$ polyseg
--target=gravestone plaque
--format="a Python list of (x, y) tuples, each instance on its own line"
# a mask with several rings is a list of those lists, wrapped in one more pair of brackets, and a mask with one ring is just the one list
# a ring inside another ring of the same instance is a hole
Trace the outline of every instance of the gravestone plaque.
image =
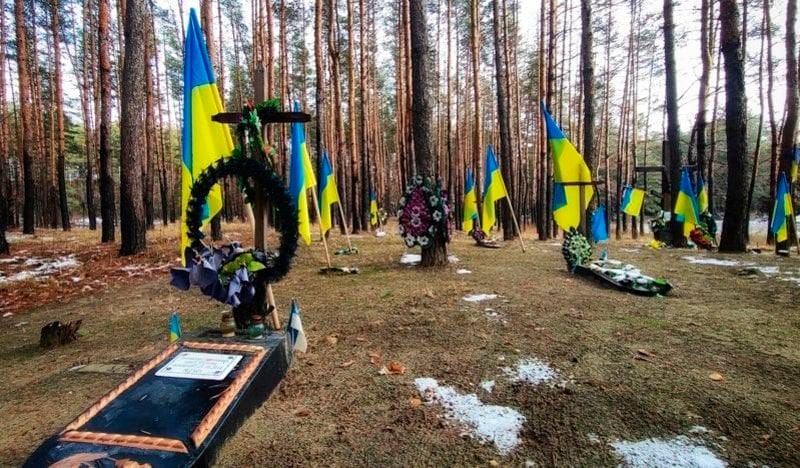
[(199, 340), (183, 341), (172, 345), (139, 368), (124, 381), (96, 402), (58, 433), (48, 439), (31, 455), (25, 466), (41, 467), (60, 462), (80, 461), (89, 466), (112, 466), (124, 460), (157, 467), (205, 466), (211, 463), (222, 444), (254, 410), (264, 402), (286, 373), (291, 357), (285, 333), (274, 332), (259, 340)]

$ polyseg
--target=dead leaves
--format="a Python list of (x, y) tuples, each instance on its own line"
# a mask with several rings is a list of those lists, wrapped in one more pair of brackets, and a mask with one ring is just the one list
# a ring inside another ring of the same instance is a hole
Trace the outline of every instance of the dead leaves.
[(723, 381), (725, 378), (721, 373), (717, 372), (712, 372), (709, 376), (709, 378), (713, 381)]
[(335, 346), (338, 342), (338, 337), (335, 335), (330, 335), (325, 338), (325, 342), (330, 346)]
[(339, 365), (340, 368), (347, 368), (351, 366), (355, 363), (355, 360), (349, 360), (345, 362), (344, 362)]
[(382, 367), (379, 371), (379, 375), (400, 375), (405, 374), (406, 368), (403, 364), (398, 361), (390, 361), (387, 365)]
[(381, 362), (381, 355), (380, 353), (376, 351), (372, 351), (367, 354), (370, 359), (370, 363), (373, 365), (379, 365)]
[(416, 408), (422, 405), (422, 400), (414, 397), (409, 400), (409, 404), (411, 408)]

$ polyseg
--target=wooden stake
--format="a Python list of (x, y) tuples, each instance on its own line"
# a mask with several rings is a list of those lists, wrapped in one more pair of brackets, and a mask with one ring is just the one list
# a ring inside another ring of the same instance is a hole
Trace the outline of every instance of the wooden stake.
[(526, 252), (525, 248), (521, 233), (512, 204), (511, 203), (510, 198), (507, 193), (505, 198), (508, 204), (512, 217), (513, 222), (518, 235), (521, 248), (523, 252)]
[[(348, 248), (352, 253), (352, 247), (347, 221), (345, 217), (341, 202), (337, 202), (338, 210), (340, 213), (343, 228), (344, 228)], [(337, 196), (338, 198), (338, 193)]]

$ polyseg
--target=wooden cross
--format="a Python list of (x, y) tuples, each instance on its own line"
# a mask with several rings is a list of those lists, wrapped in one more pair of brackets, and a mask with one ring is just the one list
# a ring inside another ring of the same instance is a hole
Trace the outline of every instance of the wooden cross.
[(580, 210), (580, 218), (579, 231), (588, 236), (588, 231), (586, 223), (586, 211), (584, 208), (587, 204), (586, 200), (585, 187), (590, 186), (594, 187), (605, 184), (605, 181), (601, 180), (594, 181), (586, 181), (564, 182), (555, 182), (565, 186), (579, 186)]

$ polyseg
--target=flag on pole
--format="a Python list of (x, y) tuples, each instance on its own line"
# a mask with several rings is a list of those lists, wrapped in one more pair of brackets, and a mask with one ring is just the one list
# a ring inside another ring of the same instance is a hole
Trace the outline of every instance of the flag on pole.
[(674, 208), (674, 214), (684, 223), (684, 236), (688, 237), (691, 232), (699, 222), (699, 211), (698, 202), (690, 180), (688, 170), (684, 169), (681, 172), (680, 190)]
[(474, 175), (471, 169), (467, 169), (466, 176), (463, 214), (462, 221), (462, 230), (469, 232), (473, 226), (473, 221), (478, 219), (477, 200), (475, 189)]
[(182, 334), (180, 320), (178, 316), (177, 312), (172, 312), (169, 322), (169, 340), (171, 344), (179, 340)]
[[(307, 190), (316, 187), (316, 181), (307, 146), (304, 123), (291, 123), (291, 153), (289, 189), (290, 195), (294, 202), (298, 217), (299, 233), (306, 245), (311, 245), (311, 231), (307, 195)], [(294, 112), (300, 112), (300, 103), (295, 100)]]
[[(184, 64), (184, 96), (182, 142), (182, 191), (180, 239), (181, 259), (185, 266), (185, 252), (189, 244), (186, 223), (186, 214), (191, 188), (196, 178), (209, 166), (216, 161), (231, 154), (234, 146), (229, 130), (226, 125), (211, 121), (212, 116), (224, 110), (222, 105), (202, 31), (194, 9), (190, 9), (189, 21), (185, 41)], [(210, 191), (203, 209), (201, 225), (205, 226), (222, 208), (222, 192), (216, 184)]]
[(580, 186), (565, 186), (564, 183), (592, 182), (592, 175), (583, 158), (565, 136), (553, 117), (547, 110), (543, 100), (540, 107), (546, 123), (548, 140), (554, 160), (554, 189), (552, 206), (554, 219), (561, 229), (566, 230), (580, 226), (581, 211), (586, 209), (594, 194), (594, 189), (590, 184), (584, 187), (584, 203), (581, 207), (580, 192)]
[(291, 341), (292, 349), (298, 351), (305, 353), (307, 350), (307, 342), (303, 327), (299, 308), (296, 299), (292, 299), (289, 319), (287, 325), (287, 332)]
[(594, 211), (591, 222), (591, 231), (593, 240), (597, 243), (607, 242), (609, 240), (607, 223), (606, 222), (606, 210), (604, 204), (599, 204), (596, 210)]
[(369, 199), (370, 203), (369, 205), (370, 221), (370, 225), (374, 226), (378, 224), (378, 212), (377, 195), (374, 189), (371, 189), (369, 193)]
[(327, 152), (323, 152), (321, 164), (319, 189), (320, 217), (320, 222), (323, 236), (332, 228), (332, 204), (340, 202), (338, 191), (333, 170)]
[(486, 154), (485, 169), (484, 190), (482, 208), (482, 228), (488, 232), (496, 222), (495, 209), (495, 202), (507, 196), (507, 191), (493, 149), (492, 145), (488, 145)]
[(708, 190), (706, 185), (702, 177), (702, 175), (698, 174), (697, 184), (697, 188), (696, 195), (697, 193), (698, 209), (700, 214), (704, 213), (708, 211), (709, 202), (708, 195)]
[(796, 222), (793, 210), (790, 187), (784, 172), (782, 172), (780, 176), (776, 194), (776, 199), (772, 217), (772, 222), (770, 228), (777, 242), (785, 242), (788, 238), (788, 229), (787, 216), (792, 222)]
[(623, 212), (631, 216), (638, 216), (641, 212), (642, 207), (645, 196), (645, 191), (640, 189), (629, 186), (625, 186), (623, 190), (621, 207)]
[(800, 148), (795, 148), (793, 151), (793, 155), (791, 167), (790, 179), (792, 183), (796, 182), (798, 179), (798, 174), (800, 171)]

